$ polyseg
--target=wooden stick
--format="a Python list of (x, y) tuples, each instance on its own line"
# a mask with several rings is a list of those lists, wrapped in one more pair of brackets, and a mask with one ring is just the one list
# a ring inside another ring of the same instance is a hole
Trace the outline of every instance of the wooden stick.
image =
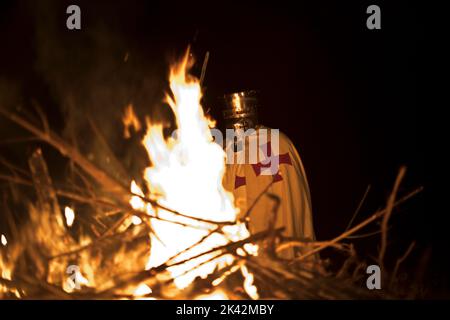
[[(135, 210), (128, 205), (120, 205), (110, 202), (106, 200), (83, 196), (66, 190), (56, 189), (56, 194), (59, 196), (77, 201), (81, 203), (86, 203), (108, 207), (118, 213), (124, 212), (132, 210), (134, 214), (147, 219), (155, 219), (180, 225), (187, 227), (199, 229), (210, 229), (208, 228), (194, 225), (176, 221), (162, 218), (154, 215), (148, 215), (147, 213), (137, 210)], [(215, 225), (231, 225), (233, 222), (219, 222), (197, 218), (185, 215), (172, 210), (163, 206), (159, 206), (156, 202), (155, 206), (160, 207), (168, 211), (193, 220)], [(9, 176), (0, 174), (0, 179), (1, 179), (29, 186), (33, 186), (32, 182), (22, 178)], [(139, 197), (141, 197), (136, 194), (131, 194)], [(147, 199), (144, 196), (143, 199)], [(152, 203), (153, 206), (153, 200)]]
[(378, 264), (383, 271), (384, 263), (384, 258), (386, 250), (387, 244), (387, 237), (388, 223), (394, 207), (398, 189), (405, 175), (406, 171), (406, 167), (401, 167), (398, 175), (395, 181), (394, 185), (393, 190), (390, 195), (388, 200), (386, 209), (383, 218), (381, 226), (382, 233), (381, 242), (381, 246), (378, 259)]
[(356, 209), (354, 213), (345, 230), (348, 230), (351, 226), (354, 220), (359, 213), (366, 198), (370, 190), (371, 186), (370, 184), (369, 184), (365, 192)]
[[(248, 243), (264, 239), (266, 237), (270, 234), (268, 230), (266, 230), (255, 234), (245, 239), (238, 241), (229, 243), (225, 245), (213, 248), (209, 250), (196, 255), (187, 259), (170, 264), (165, 262), (160, 265), (149, 270), (139, 272), (131, 277), (116, 284), (114, 288), (107, 289), (100, 293), (101, 294), (119, 289), (123, 287), (128, 286), (139, 283), (149, 280), (153, 278), (157, 275), (165, 272), (168, 268), (183, 264), (191, 260), (193, 260), (203, 256), (209, 254), (219, 251), (225, 251), (229, 252), (241, 247), (245, 244)], [(276, 232), (282, 232), (285, 228), (278, 228)]]
[[(125, 194), (128, 193), (127, 187), (122, 185), (92, 163), (82, 155), (74, 148), (68, 144), (52, 131), (46, 132), (35, 126), (25, 119), (4, 109), (0, 108), (0, 113), (4, 116), (35, 135), (35, 136), (56, 148), (61, 154), (70, 158), (81, 167), (101, 185), (107, 190), (112, 192)], [(125, 198), (123, 201), (127, 201)]]
[(209, 59), (210, 52), (208, 50), (206, 53), (202, 67), (201, 74), (199, 82), (200, 84), (200, 88), (203, 84), (204, 78), (205, 78), (206, 70)]
[[(320, 246), (314, 249), (295, 259), (291, 262), (292, 263), (304, 260), (305, 258), (322, 250), (344, 239), (348, 236), (354, 233), (384, 215), (387, 209), (384, 209), (377, 212), (359, 224), (343, 233), (337, 237), (329, 241), (325, 242)], [(419, 193), (423, 190), (423, 187), (419, 187), (402, 198), (394, 203), (394, 207), (406, 201)]]
[(66, 143), (58, 136), (52, 132), (46, 133), (18, 115), (13, 114), (1, 108), (0, 109), (0, 114), (2, 114), (6, 117), (34, 134), (42, 140), (48, 143), (60, 151), (60, 153), (70, 158), (81, 167), (97, 181), (101, 185), (109, 191), (120, 194), (120, 201), (128, 203), (130, 194), (139, 197), (155, 206), (180, 216), (202, 222), (213, 224), (228, 225), (232, 225), (236, 223), (235, 221), (214, 221), (195, 217), (181, 213), (160, 204), (156, 201), (140, 195), (130, 193), (128, 187), (124, 186), (112, 178), (105, 172), (98, 168), (83, 156), (74, 148)]
[(42, 153), (41, 149), (37, 148), (39, 149), (35, 150), (29, 159), (29, 165), (32, 176), (33, 183), (37, 197), (39, 205), (42, 210), (48, 210), (54, 214), (59, 215), (61, 213), (57, 197), (51, 178), (49, 174), (47, 165)]
[(1, 163), (10, 169), (13, 173), (18, 172), (28, 177), (30, 176), (29, 173), (25, 170), (11, 163), (6, 159), (1, 156), (0, 157), (0, 163)]
[(401, 264), (409, 255), (412, 251), (415, 245), (415, 241), (413, 241), (405, 252), (402, 257), (399, 258), (396, 262), (395, 267), (391, 276), (389, 287), (392, 288), (396, 276), (399, 268)]
[(12, 176), (0, 174), (0, 179), (3, 180), (13, 182), (19, 184), (30, 186), (33, 186), (32, 182), (28, 180), (21, 178), (17, 176)]

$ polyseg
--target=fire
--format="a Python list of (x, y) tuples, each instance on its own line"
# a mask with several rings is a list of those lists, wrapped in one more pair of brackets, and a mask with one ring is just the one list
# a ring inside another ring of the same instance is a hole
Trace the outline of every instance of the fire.
[(70, 227), (72, 226), (75, 218), (75, 214), (72, 208), (66, 206), (65, 209), (65, 215), (67, 226)]
[(5, 235), (3, 233), (1, 236), (1, 244), (4, 246), (6, 246), (8, 242), (7, 243), (7, 239)]
[(254, 278), (253, 274), (251, 274), (245, 264), (241, 264), (241, 272), (245, 279), (244, 282), (244, 288), (249, 296), (253, 299), (258, 299), (259, 297), (256, 286), (253, 284)]
[(199, 300), (228, 300), (228, 297), (226, 293), (219, 289), (209, 294), (200, 295), (195, 299)]
[[(189, 75), (189, 61), (187, 53), (183, 60), (172, 67), (170, 74), (171, 95), (167, 95), (166, 100), (175, 115), (177, 130), (170, 138), (165, 138), (162, 125), (147, 120), (147, 131), (142, 142), (147, 152), (151, 164), (143, 173), (147, 193), (133, 180), (130, 187), (132, 194), (128, 203), (135, 210), (117, 221), (117, 225), (107, 226), (98, 217), (97, 223), (107, 231), (102, 232), (82, 233), (78, 236), (68, 230), (74, 225), (76, 215), (74, 209), (68, 206), (61, 210), (47, 171), (42, 169), (38, 174), (48, 179), (45, 191), (41, 192), (42, 201), (29, 205), (29, 220), (22, 226), (18, 236), (7, 239), (3, 233), (0, 237), (0, 276), (4, 283), (0, 282), (0, 297), (32, 297), (35, 291), (34, 282), (24, 289), (12, 286), (14, 275), (22, 270), (25, 256), (32, 255), (33, 278), (63, 289), (56, 292), (59, 296), (79, 292), (107, 292), (116, 296), (133, 299), (155, 299), (151, 295), (162, 292), (162, 296), (171, 296), (171, 288), (166, 292), (154, 285), (153, 279), (127, 283), (128, 276), (163, 265), (166, 272), (158, 275), (158, 280), (173, 280), (175, 294), (186, 288), (198, 277), (205, 278), (217, 270), (230, 266), (220, 275), (211, 280), (212, 291), (208, 294), (197, 294), (196, 298), (219, 299), (228, 299), (227, 292), (218, 286), (227, 276), (240, 270), (245, 280), (243, 286), (250, 298), (258, 298), (257, 289), (253, 282), (253, 276), (240, 257), (258, 254), (258, 247), (250, 242), (233, 252), (218, 248), (248, 238), (250, 234), (243, 222), (237, 220), (238, 210), (234, 205), (233, 195), (224, 189), (222, 183), (225, 167), (226, 153), (213, 139), (210, 128), (214, 121), (205, 116), (201, 104), (202, 92), (198, 79)], [(124, 125), (139, 130), (141, 126), (130, 104), (125, 111)], [(117, 233), (139, 241), (121, 241)], [(41, 153), (36, 153), (35, 162), (45, 163)], [(35, 254), (38, 247), (40, 254)], [(106, 213), (100, 212), (99, 217)]]
[(133, 127), (135, 131), (139, 131), (141, 129), (141, 125), (139, 120), (134, 111), (132, 104), (129, 104), (126, 108), (122, 119), (124, 126), (124, 137), (127, 139), (131, 137), (130, 131), (130, 127)]
[[(244, 224), (235, 220), (239, 211), (233, 206), (233, 196), (223, 188), (222, 181), (225, 168), (225, 153), (219, 145), (214, 143), (209, 127), (212, 121), (205, 116), (200, 102), (202, 97), (201, 88), (198, 80), (188, 74), (189, 64), (188, 53), (183, 60), (170, 69), (170, 88), (173, 96), (167, 95), (166, 100), (175, 115), (177, 128), (176, 133), (167, 139), (164, 138), (162, 125), (154, 124), (147, 120), (147, 131), (143, 141), (152, 165), (144, 170), (144, 178), (150, 193), (147, 197), (158, 194), (157, 202), (164, 207), (183, 214), (183, 216), (171, 211), (147, 206), (141, 198), (144, 194), (134, 181), (131, 186), (132, 193), (137, 194), (129, 200), (133, 208), (145, 211), (151, 216), (157, 215), (160, 219), (151, 218), (151, 225), (154, 232), (151, 236), (151, 250), (147, 269), (153, 268), (169, 261), (173, 263), (188, 261), (169, 268), (170, 275), (178, 289), (186, 288), (196, 277), (204, 278), (218, 268), (222, 268), (234, 262), (234, 256), (218, 251), (192, 259), (191, 258), (217, 247), (247, 238), (249, 233)], [(256, 246), (249, 244), (246, 249), (256, 254)], [(223, 223), (221, 230), (216, 230), (217, 223)], [(246, 287), (250, 287), (251, 279)], [(249, 276), (248, 271), (244, 276)]]
[(140, 284), (136, 289), (133, 294), (138, 300), (155, 300), (155, 298), (149, 297), (147, 296), (152, 293), (152, 291), (150, 287), (149, 287), (145, 284)]

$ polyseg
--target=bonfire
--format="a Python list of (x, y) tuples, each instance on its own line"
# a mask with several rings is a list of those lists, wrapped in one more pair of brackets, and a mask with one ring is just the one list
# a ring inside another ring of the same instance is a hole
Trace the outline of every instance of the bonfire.
[[(301, 239), (283, 238), (281, 229), (272, 228), (256, 234), (250, 234), (244, 221), (238, 220), (238, 209), (234, 206), (232, 194), (223, 188), (222, 181), (225, 168), (225, 154), (222, 148), (213, 141), (210, 130), (215, 122), (206, 116), (201, 105), (202, 94), (201, 81), (189, 73), (190, 61), (188, 52), (183, 59), (172, 66), (169, 78), (171, 91), (166, 94), (166, 101), (175, 116), (176, 132), (169, 136), (164, 135), (163, 125), (147, 118), (144, 127), (135, 115), (131, 104), (124, 109), (124, 135), (127, 139), (131, 134), (129, 129), (147, 130), (142, 143), (147, 153), (149, 166), (143, 171), (141, 185), (130, 178), (128, 186), (118, 182), (79, 151), (51, 130), (44, 115), (40, 113), (42, 122), (39, 126), (16, 112), (8, 111), (0, 105), (0, 114), (29, 131), (38, 139), (52, 146), (75, 164), (79, 173), (77, 180), (55, 186), (42, 149), (37, 149), (28, 160), (28, 171), (2, 159), (4, 166), (11, 174), (1, 173), (0, 177), (14, 185), (21, 185), (34, 188), (37, 201), (27, 204), (27, 223), (17, 223), (18, 217), (13, 210), (5, 210), (9, 233), (1, 235), (0, 252), (0, 298), (15, 299), (311, 299), (382, 298), (379, 294), (357, 284), (364, 275), (365, 262), (351, 260), (355, 271), (348, 275), (349, 262), (337, 274), (328, 272), (318, 253), (325, 248), (340, 250), (350, 257), (355, 257), (353, 246), (344, 240), (375, 221), (381, 220), (382, 245), (379, 260), (382, 265), (386, 248), (387, 224), (393, 208), (418, 193), (420, 188), (396, 200), (398, 188), (406, 170), (401, 169), (386, 207), (330, 241), (306, 242)], [(310, 249), (289, 260), (280, 257), (279, 253), (291, 247), (305, 247)], [(89, 214), (77, 214), (77, 207), (89, 208)], [(70, 200), (73, 206), (61, 206), (62, 200)], [(74, 231), (75, 224), (82, 226)], [(390, 297), (385, 291), (383, 297)]]

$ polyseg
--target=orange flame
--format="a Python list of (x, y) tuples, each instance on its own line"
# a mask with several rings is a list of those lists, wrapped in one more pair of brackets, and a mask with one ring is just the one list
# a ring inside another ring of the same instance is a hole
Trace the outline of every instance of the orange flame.
[[(66, 230), (74, 224), (75, 212), (71, 207), (65, 207), (64, 214), (30, 205), (30, 222), (23, 227), (18, 238), (7, 239), (5, 235), (0, 234), (0, 277), (11, 281), (19, 259), (27, 249), (39, 247), (50, 260), (36, 261), (36, 278), (58, 286), (68, 293), (85, 288), (91, 288), (100, 291), (111, 288), (117, 275), (137, 272), (164, 264), (177, 264), (168, 268), (167, 276), (172, 279), (178, 289), (186, 288), (197, 277), (205, 278), (215, 270), (234, 264), (224, 275), (213, 281), (214, 292), (197, 298), (224, 299), (228, 296), (218, 286), (230, 272), (241, 271), (245, 279), (243, 286), (250, 298), (258, 298), (257, 289), (253, 282), (253, 276), (242, 261), (237, 262), (232, 254), (222, 250), (210, 251), (215, 248), (248, 238), (250, 234), (244, 223), (237, 221), (238, 209), (233, 206), (233, 195), (224, 189), (222, 183), (225, 167), (225, 151), (214, 142), (210, 130), (213, 120), (206, 117), (200, 103), (202, 95), (199, 80), (187, 74), (190, 64), (187, 52), (182, 61), (171, 68), (169, 81), (172, 96), (167, 95), (166, 100), (176, 117), (177, 134), (167, 139), (164, 138), (162, 125), (147, 121), (147, 131), (143, 141), (152, 165), (144, 170), (144, 179), (150, 193), (146, 195), (134, 180), (131, 185), (130, 205), (145, 214), (129, 216), (118, 229), (133, 227), (133, 231), (146, 230), (149, 220), (152, 228), (150, 252), (148, 256), (148, 243), (143, 243), (128, 252), (124, 243), (108, 262), (94, 249), (89, 249), (96, 239), (82, 235), (78, 241)], [(128, 287), (117, 293), (138, 298), (151, 299), (152, 290), (146, 282)], [(140, 123), (130, 104), (126, 109), (123, 120), (125, 127), (125, 138), (130, 136), (129, 127), (140, 130)], [(0, 298), (14, 295), (19, 298), (28, 296), (26, 290), (10, 288), (0, 282)], [(258, 246), (248, 243), (237, 251), (237, 255), (258, 255)], [(158, 208), (145, 201), (145, 197), (153, 199), (168, 210)], [(68, 252), (77, 252), (76, 256), (63, 254)], [(149, 219), (142, 219), (146, 213)]]
[(141, 127), (141, 125), (139, 120), (134, 111), (132, 104), (129, 104), (126, 108), (122, 119), (124, 126), (124, 137), (127, 139), (131, 137), (130, 128), (131, 127), (133, 127), (135, 131), (140, 131)]
[[(151, 221), (152, 228), (157, 233), (152, 236), (151, 251), (147, 269), (158, 266), (170, 260), (174, 263), (190, 259), (186, 262), (169, 268), (170, 275), (179, 289), (187, 287), (196, 277), (204, 278), (215, 270), (231, 264), (235, 260), (232, 255), (218, 251), (192, 259), (191, 258), (214, 248), (247, 238), (249, 233), (244, 224), (236, 221), (238, 210), (234, 207), (232, 194), (223, 188), (222, 181), (225, 168), (225, 154), (221, 147), (214, 142), (209, 128), (210, 122), (204, 114), (200, 101), (202, 96), (199, 81), (188, 74), (189, 61), (187, 52), (183, 60), (170, 69), (170, 86), (173, 96), (166, 95), (166, 100), (175, 115), (177, 127), (177, 135), (166, 140), (163, 135), (162, 124), (153, 124), (147, 119), (147, 133), (143, 141), (152, 165), (145, 170), (144, 177), (151, 194), (159, 194), (158, 203), (188, 216), (181, 216), (169, 211), (160, 209), (157, 210), (158, 217), (184, 225), (153, 219)], [(135, 209), (143, 209), (144, 204), (139, 197), (133, 197), (130, 202)], [(219, 231), (215, 230), (216, 226), (215, 222), (229, 222)], [(141, 191), (134, 182), (131, 187), (135, 194), (142, 195)]]

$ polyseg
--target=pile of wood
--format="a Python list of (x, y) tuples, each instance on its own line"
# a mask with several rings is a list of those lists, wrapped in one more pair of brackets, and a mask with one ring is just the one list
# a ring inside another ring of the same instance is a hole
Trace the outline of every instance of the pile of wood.
[[(0, 298), (51, 299), (136, 299), (135, 289), (144, 284), (152, 289), (152, 293), (144, 293), (138, 297), (191, 299), (220, 289), (231, 299), (250, 299), (243, 287), (243, 279), (239, 266), (244, 263), (253, 275), (259, 298), (272, 299), (366, 299), (394, 297), (387, 289), (381, 295), (375, 290), (368, 290), (364, 282), (366, 264), (357, 259), (355, 251), (348, 238), (375, 221), (381, 221), (381, 244), (378, 263), (382, 269), (387, 245), (387, 235), (388, 223), (394, 207), (416, 195), (422, 188), (415, 190), (398, 199), (397, 192), (406, 170), (401, 168), (385, 208), (374, 213), (370, 217), (329, 241), (308, 242), (301, 239), (287, 239), (282, 236), (282, 229), (272, 229), (252, 235), (247, 239), (217, 247), (190, 259), (213, 253), (217, 256), (231, 254), (235, 258), (233, 264), (214, 272), (205, 279), (197, 279), (185, 290), (176, 290), (167, 270), (186, 261), (174, 261), (174, 257), (157, 267), (145, 271), (145, 265), (151, 245), (148, 237), (152, 231), (149, 219), (163, 219), (133, 209), (129, 203), (130, 196), (138, 196), (155, 208), (160, 208), (181, 216), (196, 219), (162, 206), (157, 201), (131, 193), (126, 185), (117, 181), (90, 161), (74, 147), (52, 131), (43, 115), (41, 125), (36, 125), (15, 113), (0, 108), (0, 114), (32, 133), (38, 139), (51, 145), (75, 164), (81, 184), (68, 183), (62, 188), (55, 187), (41, 150), (37, 149), (29, 159), (29, 172), (2, 159), (3, 164), (11, 174), (0, 173), (0, 179), (8, 181), (12, 184), (34, 188), (37, 201), (29, 206), (29, 223), (19, 225), (14, 210), (7, 210), (8, 202), (5, 197), (3, 212), (6, 216), (10, 238), (7, 246), (0, 248)], [(88, 239), (69, 231), (65, 224), (60, 206), (61, 200), (67, 200), (90, 208), (90, 214), (81, 216), (83, 228), (89, 231)], [(90, 266), (95, 283), (71, 290), (67, 289), (68, 265)], [(349, 257), (339, 271), (331, 273), (327, 271), (326, 263), (319, 258), (320, 251), (329, 248), (337, 249)], [(245, 243), (259, 244), (259, 256), (241, 254)], [(280, 257), (280, 251), (298, 249), (302, 253), (289, 260)], [(129, 222), (132, 216), (139, 216), (144, 223), (135, 226)], [(412, 246), (399, 261), (395, 271), (410, 251)], [(221, 232), (222, 224), (216, 223), (217, 227), (213, 232)]]

